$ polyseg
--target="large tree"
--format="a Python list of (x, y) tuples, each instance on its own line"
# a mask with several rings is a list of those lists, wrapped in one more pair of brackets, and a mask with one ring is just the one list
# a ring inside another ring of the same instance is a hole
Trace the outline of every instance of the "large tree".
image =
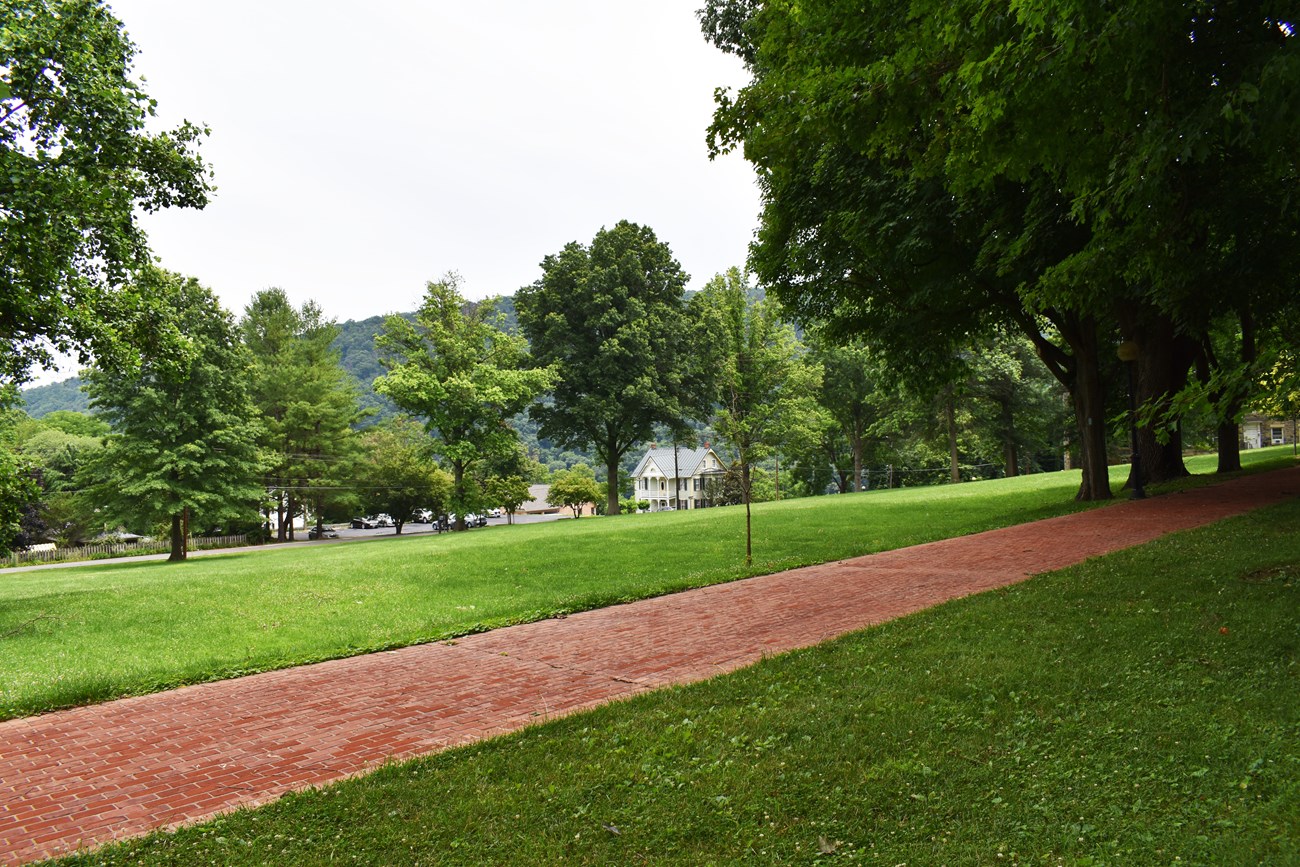
[(106, 5), (98, 0), (0, 0), (0, 253), (0, 380), (23, 381), (31, 364), (50, 361), (49, 346), (89, 357), (131, 356), (143, 335), (141, 311), (155, 300), (137, 291), (135, 277), (151, 263), (147, 240), (138, 222), (138, 213), (172, 206), (203, 207), (210, 191), (208, 171), (196, 149), (206, 131), (186, 122), (168, 133), (145, 130), (155, 106), (131, 72), (136, 49)]
[(754, 464), (772, 455), (787, 441), (815, 439), (823, 417), (816, 400), (822, 370), (810, 361), (791, 327), (780, 321), (775, 304), (765, 300), (755, 300), (740, 271), (734, 267), (724, 275), (716, 275), (690, 303), (701, 334), (700, 349), (714, 375), (716, 409), (711, 426), (736, 457), (731, 470), (738, 472), (746, 511), (746, 564), (752, 563), (752, 534), (750, 509)]
[(31, 465), (14, 449), (15, 423), (21, 413), (8, 409), (18, 400), (15, 388), (0, 386), (0, 554), (6, 554), (12, 550), (22, 531), (23, 518), (40, 494), (38, 481), (32, 476)]
[[(1241, 257), (1263, 226), (1271, 243), (1295, 237), (1296, 218), (1280, 191), (1294, 187), (1296, 114), (1286, 106), (1300, 79), (1294, 26), (1265, 5), (1133, 0), (1100, 6), (1072, 0), (1034, 0), (996, 11), (984, 0), (898, 4), (833, 0), (798, 3), (713, 0), (702, 16), (708, 38), (747, 61), (754, 80), (737, 95), (722, 95), (712, 131), (715, 149), (741, 146), (759, 169), (766, 210), (755, 255), (756, 270), (779, 281), (777, 294), (853, 326), (891, 321), (895, 309), (912, 310), (916, 327), (892, 332), (923, 351), (944, 353), (961, 324), (1018, 323), (1074, 398), (1084, 462), (1083, 497), (1109, 496), (1104, 461), (1105, 366), (1119, 336), (1137, 340), (1140, 351), (1138, 384), (1142, 402), (1163, 401), (1185, 381), (1210, 315), (1237, 315), (1247, 322), (1294, 293), (1295, 272), (1269, 257)], [(1181, 473), (1178, 443), (1144, 437), (1145, 468), (1157, 478)], [(1242, 187), (1264, 192), (1259, 217), (1243, 222), (1237, 206)], [(1217, 275), (1238, 278), (1225, 293)], [(1254, 279), (1239, 280), (1250, 260)]]
[(450, 466), (454, 482), (450, 505), (457, 517), (456, 529), (464, 529), (464, 514), (481, 510), (485, 504), (480, 482), (469, 471), (491, 455), (510, 451), (517, 446), (518, 436), (508, 422), (550, 385), (554, 378), (550, 367), (533, 367), (523, 337), (504, 332), (495, 320), (492, 302), (469, 305), (459, 292), (459, 276), (449, 273), (441, 281), (428, 283), (425, 299), (413, 322), (399, 316), (389, 316), (376, 343), (389, 373), (375, 381), (375, 390), (423, 421), (434, 440), (434, 451)]
[(292, 538), (292, 520), (304, 505), (311, 505), (320, 527), (325, 506), (341, 492), (358, 458), (355, 425), (362, 418), (356, 382), (339, 365), (339, 353), (331, 345), (339, 330), (333, 321), (327, 320), (313, 301), (295, 309), (282, 290), (273, 288), (257, 293), (247, 306), (241, 325), (241, 335), (252, 356), (252, 397), (264, 417), (266, 451), (276, 456), (268, 487), (277, 513), (278, 539)]
[(555, 365), (558, 377), (551, 401), (534, 407), (530, 412), (541, 424), (540, 434), (569, 449), (593, 448), (607, 472), (607, 514), (619, 514), (619, 465), (628, 448), (651, 437), (656, 423), (672, 424), (684, 416), (695, 397), (688, 347), (692, 337), (691, 326), (684, 317), (684, 288), (688, 278), (666, 244), (657, 239), (652, 229), (622, 220), (610, 229), (601, 228), (588, 247), (574, 241), (542, 261), (543, 277), (516, 293), (519, 321), (540, 363)]
[(128, 521), (170, 523), (171, 561), (185, 560), (188, 525), (192, 518), (210, 525), (224, 520), (253, 517), (264, 491), (261, 482), (262, 456), (257, 444), (260, 431), (256, 410), (248, 397), (248, 358), (230, 314), (223, 310), (215, 297), (194, 279), (152, 270), (136, 289), (159, 299), (148, 327), (158, 336), (157, 348), (147, 351), (136, 365), (110, 366), (103, 363), (83, 374), (94, 410), (113, 427), (97, 466), (100, 480), (95, 492), (103, 509)]

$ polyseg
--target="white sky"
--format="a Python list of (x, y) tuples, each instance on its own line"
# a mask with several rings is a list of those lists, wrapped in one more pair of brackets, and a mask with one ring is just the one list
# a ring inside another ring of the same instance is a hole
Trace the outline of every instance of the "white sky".
[(170, 128), (184, 118), (212, 127), (202, 151), (215, 170), (217, 193), (207, 209), (149, 215), (144, 223), (164, 267), (200, 278), (238, 315), (254, 291), (278, 285), (298, 304), (312, 298), (339, 321), (416, 308), (428, 280), (459, 270), (468, 298), (511, 293), (540, 277), (539, 261), (571, 241), (589, 242), (598, 229), (624, 219), (648, 225), (670, 247), (698, 288), (715, 273), (743, 262), (757, 219), (758, 197), (751, 168), (736, 154), (710, 163), (704, 142), (716, 87), (743, 83), (741, 64), (704, 42), (693, 12), (703, 0), (584, 0), (446, 2), (247, 0), (196, 3), (173, 0), (109, 0), (139, 50), (136, 70), (159, 105), (160, 127)]

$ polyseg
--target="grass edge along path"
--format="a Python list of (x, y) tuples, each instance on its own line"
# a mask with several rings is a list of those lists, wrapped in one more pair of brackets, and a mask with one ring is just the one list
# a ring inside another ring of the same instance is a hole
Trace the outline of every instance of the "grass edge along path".
[(1300, 536), (1300, 504), (1292, 502), (955, 602), (805, 650), (774, 657), (730, 676), (637, 698), (469, 747), (383, 768), (374, 774), (169, 834), (160, 834), (66, 861), (70, 865), (325, 864), (618, 864), (855, 863), (895, 865), (1292, 865), (1300, 863)]
[[(279, 673), (3, 724), (0, 741), (31, 746), (0, 770), (14, 795), (0, 829), (10, 860), (55, 852), (75, 841), (91, 842), (194, 819), (380, 764), (523, 726), (543, 716), (561, 715), (659, 685), (696, 680), (967, 593), (1020, 581), (1043, 565), (1051, 567), (1293, 496), (1300, 487), (1299, 468), (1142, 503), (1134, 503), (820, 567), (725, 585), (475, 637), (455, 647), (427, 647)], [(270, 705), (248, 703), (259, 683), (274, 687)], [(283, 694), (284, 679), (300, 677), (301, 694)], [(46, 837), (23, 837), (34, 821)], [(126, 742), (109, 736), (130, 728)], [(602, 655), (597, 638), (611, 639)], [(61, 810), (65, 828), (55, 829)]]
[[(1059, 473), (950, 486), (785, 501), (757, 505), (754, 518), (763, 538), (753, 569), (743, 566), (743, 513), (725, 509), (564, 522), (558, 525), (506, 528), (442, 537), (395, 539), (339, 544), (319, 543), (291, 550), (241, 552), (184, 564), (148, 563), (72, 567), (0, 577), (0, 720), (21, 716), (440, 640), (644, 598), (990, 529), (1093, 507), (1072, 500), (1078, 473)], [(1247, 454), (1247, 462), (1293, 463), (1292, 455), (1264, 448)], [(1165, 489), (1222, 481), (1202, 474)], [(1212, 456), (1188, 459), (1193, 469), (1212, 467)], [(1114, 467), (1111, 475), (1118, 484), (1127, 468)]]

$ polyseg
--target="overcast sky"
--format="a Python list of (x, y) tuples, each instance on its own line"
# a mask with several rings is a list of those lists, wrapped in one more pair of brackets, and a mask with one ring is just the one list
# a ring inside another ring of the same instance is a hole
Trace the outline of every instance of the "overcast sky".
[(756, 223), (758, 199), (751, 168), (736, 154), (710, 163), (704, 141), (716, 87), (742, 84), (742, 66), (703, 41), (694, 12), (703, 0), (601, 0), (443, 2), (248, 0), (198, 3), (169, 0), (109, 0), (139, 50), (136, 70), (159, 105), (160, 129), (187, 119), (212, 127), (202, 151), (214, 169), (217, 193), (204, 211), (171, 211), (144, 219), (155, 252), (166, 268), (197, 277), (238, 314), (255, 291), (282, 287), (296, 304), (315, 298), (329, 315), (340, 320), (415, 309), (427, 282), (452, 269), (461, 273), (468, 298), (511, 293), (540, 277), (539, 261), (571, 241), (589, 242), (599, 228), (627, 219), (650, 226), (689, 272), (693, 289), (729, 266), (742, 264)]

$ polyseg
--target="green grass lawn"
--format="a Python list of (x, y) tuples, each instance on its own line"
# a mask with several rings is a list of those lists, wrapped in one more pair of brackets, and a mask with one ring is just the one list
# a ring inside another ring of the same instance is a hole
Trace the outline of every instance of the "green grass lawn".
[[(754, 507), (755, 564), (744, 567), (743, 509), (731, 508), (515, 526), (460, 534), (243, 552), (196, 559), (184, 564), (120, 563), (0, 575), (0, 719), (440, 638), (565, 612), (1004, 526), (1075, 510), (1076, 471), (976, 483), (787, 501)], [(1266, 449), (1245, 454), (1261, 466), (1292, 461), (1289, 451)], [(1214, 468), (1212, 456), (1188, 461), (1201, 472)], [(1127, 468), (1117, 467), (1113, 478), (1121, 481)]]
[(689, 687), (664, 690), (476, 745), (384, 769), (368, 777), (292, 796), (261, 810), (240, 812), (197, 827), (101, 850), (68, 864), (760, 864), (859, 863), (887, 865), (1300, 865), (1300, 502), (1292, 502), (945, 605)]

